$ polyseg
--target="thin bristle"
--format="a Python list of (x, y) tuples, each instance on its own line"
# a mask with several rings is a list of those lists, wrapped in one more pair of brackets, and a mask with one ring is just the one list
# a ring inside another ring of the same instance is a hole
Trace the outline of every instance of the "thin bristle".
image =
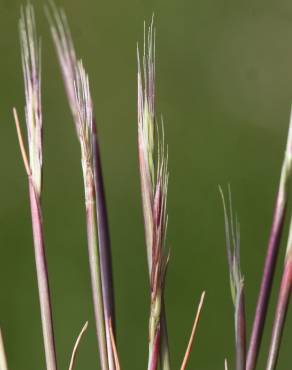
[(120, 362), (119, 359), (116, 345), (115, 340), (112, 324), (111, 318), (109, 321), (110, 335), (110, 337), (112, 345), (114, 357), (115, 362), (116, 370), (121, 370)]
[(193, 344), (197, 328), (199, 320), (200, 320), (201, 313), (204, 302), (205, 296), (205, 291), (204, 291), (201, 296), (199, 304), (197, 309), (196, 314), (193, 325), (192, 330), (188, 344), (184, 357), (180, 370), (185, 370), (189, 359)]
[(87, 329), (88, 325), (88, 322), (86, 322), (82, 328), (76, 340), (73, 348), (71, 357), (69, 367), (68, 369), (71, 370), (73, 370), (75, 364), (77, 352), (82, 338)]
[(23, 137), (19, 120), (18, 115), (16, 108), (13, 108), (13, 111), (14, 119), (16, 127), (18, 140), (21, 153), (22, 156), (25, 169), (28, 176), (31, 176), (31, 171), (30, 167), (29, 162), (26, 151)]

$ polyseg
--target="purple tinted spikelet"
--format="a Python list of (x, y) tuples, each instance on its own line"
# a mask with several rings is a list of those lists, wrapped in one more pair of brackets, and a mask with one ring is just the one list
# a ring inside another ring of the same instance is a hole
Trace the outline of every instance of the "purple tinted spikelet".
[[(139, 49), (137, 53), (138, 61), (138, 147), (142, 196), (142, 201), (144, 218), (146, 245), (149, 271), (151, 270), (152, 258), (153, 226), (153, 212), (152, 208), (154, 195), (154, 148), (155, 120), (154, 103), (155, 95), (155, 68), (153, 23), (149, 29), (147, 43), (144, 39), (144, 50), (142, 66), (140, 62)], [(145, 38), (145, 29), (144, 36)]]
[(229, 269), (231, 293), (235, 311), (235, 330), (236, 352), (236, 370), (245, 370), (246, 352), (246, 328), (245, 311), (244, 288), (244, 280), (241, 274), (240, 263), (240, 237), (239, 224), (237, 218), (233, 219), (232, 200), (230, 187), (228, 188), (229, 196), (229, 217), (222, 189), (219, 187), (220, 192), (222, 199), (224, 214), (225, 225), (226, 245)]
[[(102, 357), (103, 368), (109, 367), (110, 370), (114, 370), (115, 366), (110, 335), (109, 320), (115, 322), (114, 309), (113, 284), (109, 232), (102, 175), (99, 149), (96, 132), (95, 122), (93, 114), (93, 107), (89, 85), (89, 80), (81, 61), (77, 60), (67, 20), (64, 12), (60, 11), (52, 4), (52, 15), (48, 10), (48, 15), (50, 23), (52, 35), (60, 65), (69, 104), (73, 117), (78, 138), (80, 142), (87, 214), (87, 223), (96, 223), (95, 230), (91, 229), (87, 231), (96, 235), (97, 240), (93, 241), (89, 235), (89, 242), (94, 242), (96, 251), (92, 254), (90, 263), (93, 288), (93, 294), (97, 327), (97, 333), (101, 357)], [(101, 303), (97, 297), (97, 280), (100, 274), (102, 293), (102, 300)], [(92, 204), (94, 204), (96, 216), (90, 222)], [(105, 328), (106, 342), (106, 347), (104, 347), (103, 340), (103, 327)], [(102, 313), (96, 308), (103, 306)]]
[(169, 369), (169, 356), (165, 315), (163, 294), (164, 286), (164, 282), (168, 256), (166, 245), (167, 215), (166, 209), (168, 181), (168, 157), (164, 142), (164, 138), (163, 121), (161, 127), (161, 140), (155, 140), (155, 134), (159, 135), (159, 129), (156, 122), (155, 115), (155, 33), (152, 21), (148, 31), (147, 40), (144, 32), (144, 47), (143, 60), (141, 65), (138, 49), (138, 148), (140, 172), (141, 187), (145, 234), (147, 256), (150, 280), (151, 298), (151, 304), (149, 324), (149, 352), (148, 369), (156, 369), (160, 352), (161, 366), (163, 370)]
[(39, 197), (41, 193), (42, 177), (42, 118), (41, 95), (41, 48), (40, 43), (37, 38), (34, 11), (32, 6), (29, 3), (26, 8), (21, 10), (21, 17), (19, 23), (19, 27), (21, 51), (26, 103), (25, 108), (25, 114), (29, 148), (29, 160), (32, 180), (36, 191)]
[(28, 140), (29, 156), (27, 156), (16, 109), (14, 109), (14, 115), (20, 147), (29, 181), (30, 206), (31, 210), (35, 257), (41, 316), (43, 336), (47, 370), (56, 370), (57, 366), (54, 335), (50, 293), (45, 248), (42, 215), (41, 200), (42, 178), (42, 117), (41, 94), (40, 44), (38, 41), (36, 31), (34, 11), (33, 7), (28, 3), (25, 9), (21, 11), (21, 17), (19, 23), (20, 39), (26, 103), (25, 108), (25, 114)]
[[(111, 249), (107, 211), (99, 147), (97, 135), (95, 119), (93, 118), (91, 136), (92, 136), (93, 156), (93, 163), (96, 194), (96, 201), (98, 228), (99, 248), (100, 252), (103, 289), (103, 297), (106, 317), (111, 319), (113, 326), (113, 331), (115, 331), (115, 324), (114, 293), (112, 272)], [(67, 19), (63, 10), (58, 11), (52, 2), (52, 14), (48, 11), (48, 16), (51, 28), (51, 31), (60, 65), (66, 92), (69, 104), (73, 117), (78, 136), (79, 132), (78, 124), (79, 120), (78, 113), (78, 102), (76, 102), (76, 94), (75, 87), (78, 76), (76, 74), (78, 62), (75, 51)], [(107, 324), (107, 335), (108, 345), (110, 346), (109, 328)]]
[(79, 119), (77, 109), (78, 109), (78, 105), (76, 101), (76, 95), (75, 86), (77, 67), (78, 62), (75, 51), (68, 23), (67, 18), (63, 10), (59, 10), (55, 7), (54, 3), (51, 4), (52, 14), (48, 8), (47, 13), (50, 25), (51, 32), (60, 66), (64, 84), (70, 108), (73, 116), (77, 132), (78, 131), (77, 127)]
[(160, 346), (161, 324), (162, 308), (164, 284), (165, 274), (168, 260), (165, 242), (167, 225), (166, 201), (168, 180), (167, 165), (167, 160), (162, 159), (162, 163), (158, 163), (159, 170), (158, 170), (153, 207), (153, 241), (151, 254), (152, 258), (150, 281), (151, 295), (151, 311), (149, 325), (150, 350), (149, 367), (155, 369), (157, 365), (157, 360), (155, 356), (159, 354), (158, 349), (154, 346)]

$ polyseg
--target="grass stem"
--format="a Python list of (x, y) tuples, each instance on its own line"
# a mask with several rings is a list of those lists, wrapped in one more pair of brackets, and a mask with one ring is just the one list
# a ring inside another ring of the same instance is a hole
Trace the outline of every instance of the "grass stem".
[(41, 317), (45, 350), (47, 367), (48, 370), (56, 370), (57, 368), (53, 325), (48, 273), (47, 266), (43, 233), (42, 211), (41, 210), (40, 198), (35, 189), (25, 149), (19, 121), (16, 109), (13, 110), (19, 143), (20, 148), (24, 164), (28, 176), (29, 186), (29, 192), (31, 213), (34, 244), (35, 260), (36, 264), (38, 288), (41, 313)]
[[(104, 186), (99, 146), (96, 128), (96, 124), (94, 119), (93, 124), (93, 157), (94, 177), (96, 196), (96, 201), (97, 219), (99, 243), (100, 259), (102, 281), (103, 293), (103, 298), (105, 314), (105, 319), (107, 323), (110, 318), (111, 322), (112, 331), (115, 337), (115, 313), (114, 290), (114, 286), (112, 268), (112, 263), (110, 239), (109, 227)], [(106, 325), (108, 347), (108, 351), (111, 350), (109, 327), (109, 325)]]
[(246, 362), (246, 322), (245, 307), (244, 286), (242, 286), (239, 294), (238, 299), (237, 307), (235, 313), (235, 323), (236, 329), (235, 327), (236, 341), (236, 370), (245, 370)]
[[(88, 237), (88, 242), (93, 298), (99, 348), (101, 356), (102, 366), (111, 370), (115, 370), (115, 365), (109, 327), (109, 317), (113, 322), (113, 329), (115, 333), (115, 322), (114, 299), (112, 269), (109, 230), (104, 188), (96, 126), (93, 114), (93, 105), (89, 88), (89, 81), (81, 60), (77, 59), (66, 16), (64, 12), (59, 10), (51, 3), (52, 14), (47, 10), (52, 35), (60, 65), (68, 101), (72, 114), (77, 134), (81, 145), (83, 174), (85, 187)], [(94, 204), (95, 210), (95, 217), (92, 213)], [(87, 196), (88, 185), (90, 200)], [(104, 335), (106, 344), (104, 347)]]
[(24, 80), (26, 105), (25, 110), (26, 124), (28, 135), (28, 146), (29, 156), (27, 156), (16, 109), (13, 110), (19, 144), (25, 168), (28, 176), (30, 205), (31, 212), (35, 259), (41, 316), (44, 345), (47, 370), (57, 370), (57, 364), (52, 315), (51, 300), (44, 237), (43, 223), (41, 203), (42, 177), (42, 116), (41, 93), (41, 68), (40, 64), (41, 54), (40, 43), (37, 38), (34, 11), (32, 6), (29, 2), (24, 11), (22, 8), (19, 24), (21, 51)]
[(267, 312), (277, 260), (284, 222), (285, 220), (286, 210), (288, 199), (288, 183), (290, 182), (291, 174), (291, 159), (292, 154), (291, 150), (292, 144), (292, 118), (291, 116), (285, 155), (282, 167), (280, 182), (275, 205), (272, 224), (264, 266), (260, 289), (257, 302), (248, 351), (247, 358), (246, 370), (254, 370), (256, 366), (260, 348)]
[(43, 233), (43, 226), (40, 202), (31, 179), (29, 179), (29, 191), (33, 233), (35, 257), (37, 274), (37, 278), (41, 313), (42, 324), (45, 350), (47, 367), (48, 370), (56, 370), (57, 368), (55, 345), (52, 315), (51, 301), (47, 266)]
[(107, 346), (105, 326), (105, 321), (103, 304), (102, 287), (100, 264), (100, 260), (98, 244), (97, 218), (96, 213), (95, 187), (92, 175), (89, 170), (86, 181), (88, 188), (86, 191), (87, 194), (86, 199), (86, 211), (87, 227), (88, 247), (89, 261), (93, 298), (93, 302), (96, 326), (96, 330), (99, 346), (101, 366), (102, 370), (108, 370), (109, 368), (107, 353)]
[(161, 319), (160, 321), (161, 325), (161, 329), (160, 348), (160, 362), (161, 370), (170, 370), (171, 367), (170, 362), (170, 355), (169, 351), (168, 334), (167, 326), (166, 313), (165, 308), (164, 297), (162, 297)]
[(276, 369), (284, 327), (287, 312), (291, 293), (292, 281), (292, 219), (291, 219), (285, 260), (279, 292), (278, 299), (274, 321), (272, 334), (269, 353), (266, 370), (272, 370)]
[(288, 260), (285, 265), (280, 287), (279, 295), (277, 305), (274, 323), (273, 327), (272, 336), (269, 353), (267, 365), (266, 370), (274, 370), (276, 369), (279, 353), (284, 327), (287, 312), (291, 293), (292, 275), (292, 260)]

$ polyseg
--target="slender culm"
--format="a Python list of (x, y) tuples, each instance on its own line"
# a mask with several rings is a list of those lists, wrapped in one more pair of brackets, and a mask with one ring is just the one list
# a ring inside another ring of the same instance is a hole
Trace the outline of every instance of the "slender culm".
[(51, 31), (60, 65), (69, 104), (73, 117), (78, 138), (81, 146), (86, 205), (88, 236), (89, 255), (93, 297), (94, 304), (97, 334), (102, 366), (111, 370), (115, 369), (114, 357), (110, 334), (109, 321), (115, 322), (113, 284), (109, 231), (101, 166), (100, 154), (96, 131), (96, 126), (93, 114), (93, 106), (89, 88), (88, 77), (81, 62), (77, 60), (73, 43), (65, 14), (52, 5), (52, 15), (48, 10)]
[(292, 268), (292, 262), (291, 260), (285, 264), (285, 266), (281, 282), (276, 311), (270, 347), (268, 361), (266, 369), (268, 370), (272, 370), (276, 369), (280, 348), (284, 327), (287, 312), (291, 294)]
[(264, 327), (272, 286), (274, 275), (282, 233), (285, 218), (288, 199), (288, 186), (291, 176), (292, 143), (292, 115), (291, 115), (287, 142), (285, 154), (281, 172), (280, 182), (275, 205), (272, 224), (264, 267), (260, 289), (255, 313), (248, 351), (246, 370), (254, 370), (256, 366), (262, 338)]
[(25, 9), (21, 13), (21, 18), (19, 23), (22, 61), (24, 78), (26, 104), (25, 109), (25, 114), (28, 139), (29, 156), (27, 157), (20, 129), (20, 126), (16, 111), (14, 109), (14, 116), (16, 124), (20, 147), (29, 181), (29, 190), (35, 257), (42, 326), (47, 370), (56, 370), (57, 366), (53, 326), (50, 291), (46, 258), (42, 217), (41, 199), (42, 179), (42, 117), (41, 94), (40, 44), (37, 38), (33, 5), (28, 4)]
[[(103, 290), (103, 298), (105, 310), (106, 321), (111, 320), (114, 337), (115, 335), (115, 313), (114, 290), (114, 285), (112, 269), (112, 264), (111, 249), (109, 227), (106, 203), (106, 199), (102, 171), (101, 157), (98, 139), (95, 118), (93, 124), (93, 159), (94, 175), (96, 195), (96, 200), (97, 218), (98, 228), (99, 246), (101, 263)], [(108, 333), (109, 331), (108, 324), (106, 324), (107, 329), (108, 351), (111, 352), (112, 350), (109, 344)]]
[(272, 370), (276, 369), (281, 343), (282, 336), (283, 334), (285, 321), (291, 294), (292, 280), (292, 220), (291, 220), (288, 240), (287, 247), (286, 255), (279, 292), (278, 299), (274, 321), (272, 334), (269, 353), (266, 370)]

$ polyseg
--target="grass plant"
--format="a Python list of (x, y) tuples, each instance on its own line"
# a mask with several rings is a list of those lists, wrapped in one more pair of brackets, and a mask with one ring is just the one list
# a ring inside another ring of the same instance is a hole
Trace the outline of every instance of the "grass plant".
[[(65, 13), (51, 1), (46, 8), (46, 12), (77, 137), (80, 147), (81, 166), (84, 186), (84, 202), (87, 232), (88, 256), (97, 343), (101, 370), (118, 370), (122, 369), (117, 342), (113, 276), (109, 225), (98, 133), (90, 87), (90, 80), (82, 60), (77, 55)], [(168, 264), (170, 257), (167, 235), (168, 218), (167, 203), (169, 177), (167, 144), (163, 119), (157, 119), (156, 100), (156, 37), (153, 17), (149, 26), (144, 25), (144, 37), (143, 48), (137, 47), (137, 108), (138, 154), (145, 239), (149, 281), (149, 305), (148, 330), (148, 362), (140, 366), (149, 370), (168, 370), (173, 369), (167, 327), (167, 307), (164, 299)], [(43, 224), (42, 202), (43, 144), (43, 125), (41, 75), (41, 45), (37, 34), (34, 7), (29, 3), (21, 11), (19, 25), (21, 56), (24, 80), (26, 140), (23, 136), (19, 117), (15, 107), (13, 111), (19, 145), (28, 181), (35, 258), (46, 369), (58, 370), (49, 280)], [(277, 194), (264, 268), (252, 327), (250, 333), (247, 326), (245, 301), (246, 289), (240, 263), (240, 235), (238, 218), (234, 215), (230, 187), (228, 187), (228, 201), (225, 201), (223, 189), (219, 188), (223, 205), (227, 256), (231, 293), (234, 311), (235, 365), (231, 365), (227, 358), (224, 362), (225, 370), (233, 368), (237, 370), (255, 370), (260, 351), (281, 241), (282, 232), (286, 221), (286, 214), (291, 183), (292, 163), (292, 124), (290, 119), (290, 126)], [(291, 292), (292, 280), (292, 220), (291, 223), (271, 337), (266, 370), (276, 370)], [(179, 370), (187, 368), (205, 298), (205, 292), (202, 292), (189, 339)], [(74, 344), (68, 368), (70, 370), (75, 368), (79, 345), (88, 325), (87, 321), (82, 328)], [(0, 329), (0, 370), (8, 370), (2, 333)]]

